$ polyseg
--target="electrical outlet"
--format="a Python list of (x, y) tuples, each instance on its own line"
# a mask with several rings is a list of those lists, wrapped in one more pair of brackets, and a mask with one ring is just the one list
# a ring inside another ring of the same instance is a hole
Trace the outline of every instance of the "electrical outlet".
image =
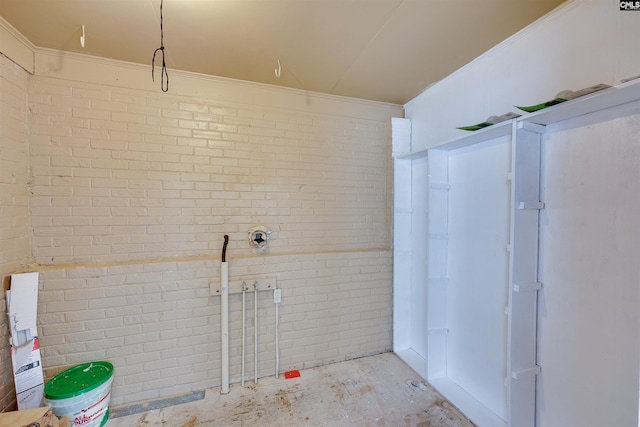
[(274, 289), (274, 303), (277, 304), (281, 303), (281, 299), (282, 297), (281, 293), (281, 289)]

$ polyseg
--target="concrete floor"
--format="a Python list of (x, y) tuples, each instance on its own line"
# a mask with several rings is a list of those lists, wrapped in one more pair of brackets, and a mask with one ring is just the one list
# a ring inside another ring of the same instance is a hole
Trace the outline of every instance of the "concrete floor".
[(110, 419), (106, 427), (141, 427), (252, 426), (373, 426), (474, 427), (470, 421), (422, 380), (417, 374), (392, 353), (379, 355), (303, 370), (300, 377), (291, 379), (269, 377), (260, 379), (257, 385), (247, 381), (244, 388), (239, 384), (232, 384), (229, 395), (221, 395), (219, 388), (208, 389), (201, 400)]

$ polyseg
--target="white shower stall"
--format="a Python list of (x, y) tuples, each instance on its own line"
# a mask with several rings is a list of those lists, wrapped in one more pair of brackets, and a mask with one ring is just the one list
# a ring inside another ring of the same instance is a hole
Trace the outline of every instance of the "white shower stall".
[[(411, 122), (407, 119), (393, 120), (394, 192), (394, 351), (480, 427), (515, 426), (536, 426), (536, 410), (545, 403), (543, 388), (536, 384), (545, 368), (539, 364), (539, 295), (545, 287), (541, 272), (541, 259), (545, 252), (544, 244), (550, 240), (544, 224), (545, 192), (565, 190), (545, 185), (544, 145), (563, 127), (573, 128), (578, 123), (605, 120), (619, 108), (633, 109), (640, 99), (640, 83), (631, 82), (500, 123), (424, 149), (412, 150)], [(567, 289), (580, 288), (580, 283), (565, 283)], [(630, 296), (630, 304), (637, 303), (637, 291)], [(633, 394), (638, 401), (637, 383)], [(553, 353), (547, 346), (543, 354)], [(590, 264), (597, 265), (599, 259), (593, 259)]]

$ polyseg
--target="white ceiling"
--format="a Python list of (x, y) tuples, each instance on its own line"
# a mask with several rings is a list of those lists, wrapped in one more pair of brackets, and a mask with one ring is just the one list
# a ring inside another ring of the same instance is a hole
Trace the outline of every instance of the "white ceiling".
[[(394, 103), (403, 104), (431, 85), (555, 8), (565, 0), (163, 0), (164, 45), (169, 75), (175, 69), (324, 93)], [(68, 51), (150, 65), (154, 50), (160, 46), (160, 0), (0, 0), (0, 16), (38, 47)], [(80, 47), (81, 25), (85, 26), (85, 48)], [(274, 74), (280, 60), (280, 79)], [(156, 66), (162, 65), (157, 57)]]

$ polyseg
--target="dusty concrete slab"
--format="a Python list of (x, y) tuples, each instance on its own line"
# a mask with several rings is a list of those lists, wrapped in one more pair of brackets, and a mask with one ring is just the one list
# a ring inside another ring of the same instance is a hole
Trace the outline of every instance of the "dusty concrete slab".
[(303, 370), (299, 378), (261, 378), (257, 385), (247, 381), (244, 388), (237, 384), (232, 385), (229, 395), (221, 395), (219, 387), (207, 390), (204, 399), (192, 402), (134, 414), (109, 420), (108, 427), (156, 427), (252, 426), (371, 426), (474, 427), (470, 421), (433, 389), (393, 353), (379, 355)]

